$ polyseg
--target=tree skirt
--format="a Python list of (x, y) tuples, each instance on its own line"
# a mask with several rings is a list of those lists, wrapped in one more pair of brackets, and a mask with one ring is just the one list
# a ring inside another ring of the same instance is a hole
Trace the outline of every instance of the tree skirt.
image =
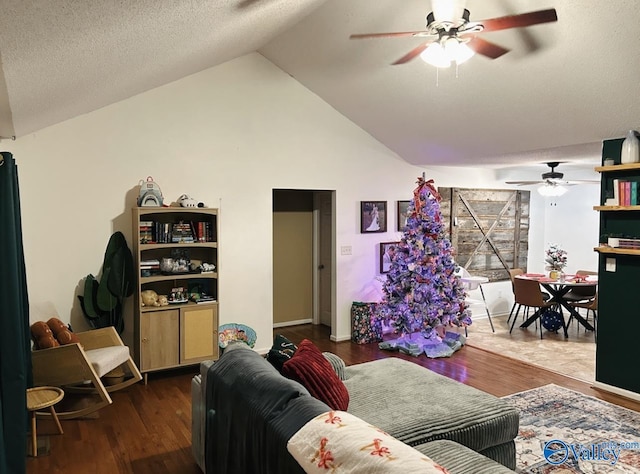
[(464, 335), (447, 331), (444, 338), (440, 339), (428, 339), (424, 337), (419, 333), (414, 333), (395, 339), (386, 341), (379, 343), (379, 348), (385, 350), (399, 351), (414, 356), (418, 356), (424, 352), (429, 358), (449, 357), (463, 346), (466, 339)]
[(523, 473), (640, 473), (640, 413), (564, 388), (551, 384), (539, 388), (503, 397), (520, 411), (520, 422), (519, 433), (516, 439), (517, 465), (516, 472)]

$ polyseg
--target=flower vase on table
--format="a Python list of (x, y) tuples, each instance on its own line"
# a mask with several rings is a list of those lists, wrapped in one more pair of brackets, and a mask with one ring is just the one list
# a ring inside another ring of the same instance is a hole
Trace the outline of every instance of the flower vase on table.
[(547, 265), (546, 269), (549, 270), (549, 278), (553, 280), (560, 280), (564, 278), (563, 269), (567, 263), (567, 256), (566, 251), (553, 243), (546, 251), (545, 262)]

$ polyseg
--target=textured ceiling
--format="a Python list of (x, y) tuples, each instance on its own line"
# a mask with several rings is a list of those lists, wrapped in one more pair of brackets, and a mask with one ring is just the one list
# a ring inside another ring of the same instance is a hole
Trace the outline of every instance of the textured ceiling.
[(459, 67), (439, 71), (417, 59), (400, 66), (389, 65), (421, 42), (414, 38), (349, 40), (349, 34), (425, 29), (425, 15), (432, 9), (429, 0), (140, 0), (133, 2), (110, 0), (3, 0), (0, 18), (0, 135), (22, 135), (104, 106), (256, 50), (407, 161), (415, 164), (480, 165), (500, 166), (549, 161), (595, 160), (603, 139), (622, 136), (630, 128), (640, 128), (640, 10), (634, 0), (466, 0), (472, 21), (556, 7), (559, 22), (486, 34), (482, 37), (512, 50), (495, 61), (478, 55)]
[(311, 12), (324, 0), (139, 0), (131, 1), (101, 0), (2, 0), (0, 12), (0, 52), (12, 122), (8, 122), (5, 107), (0, 113), (0, 135), (22, 135), (121, 100), (254, 51)]

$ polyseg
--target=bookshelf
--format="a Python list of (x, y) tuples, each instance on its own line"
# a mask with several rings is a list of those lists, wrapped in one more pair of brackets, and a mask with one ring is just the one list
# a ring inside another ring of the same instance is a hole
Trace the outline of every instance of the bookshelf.
[[(640, 392), (640, 380), (620, 361), (635, 360), (640, 357), (640, 347), (637, 343), (637, 334), (630, 328), (635, 328), (637, 321), (637, 299), (635, 298), (637, 283), (640, 279), (640, 251), (637, 247), (637, 243), (640, 238), (640, 204), (632, 196), (625, 202), (618, 183), (631, 183), (637, 187), (640, 182), (640, 163), (620, 164), (620, 160), (623, 138), (604, 141), (602, 149), (602, 163), (607, 159), (613, 159), (614, 165), (594, 167), (601, 176), (601, 186), (600, 205), (593, 207), (599, 214), (599, 244), (594, 250), (599, 253), (598, 282), (598, 300), (596, 366), (596, 387), (638, 399)], [(612, 247), (605, 244), (612, 238), (618, 239), (621, 246)]]
[[(134, 347), (135, 357), (146, 383), (149, 372), (196, 364), (201, 361), (218, 358), (218, 342), (217, 334), (219, 317), (218, 310), (218, 210), (210, 208), (156, 207), (136, 207), (132, 211), (134, 267), (137, 274), (137, 288), (134, 306)], [(161, 306), (157, 303), (143, 304), (150, 291), (165, 298)]]

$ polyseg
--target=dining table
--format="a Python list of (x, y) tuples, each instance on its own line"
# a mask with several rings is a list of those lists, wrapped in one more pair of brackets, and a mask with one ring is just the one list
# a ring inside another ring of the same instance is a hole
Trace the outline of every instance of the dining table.
[[(550, 298), (547, 302), (557, 304), (564, 320), (564, 315), (562, 309), (566, 309), (571, 316), (569, 321), (573, 318), (586, 329), (591, 331), (595, 330), (594, 326), (582, 316), (565, 296), (572, 288), (581, 287), (593, 287), (598, 285), (597, 275), (591, 275), (587, 276), (579, 275), (563, 275), (557, 279), (553, 279), (546, 275), (533, 273), (525, 273), (514, 278), (528, 279), (537, 281), (549, 294)], [(520, 325), (521, 328), (526, 328), (542, 316), (542, 314), (549, 308), (540, 308)], [(567, 324), (563, 324), (564, 334), (568, 338), (567, 328)]]

